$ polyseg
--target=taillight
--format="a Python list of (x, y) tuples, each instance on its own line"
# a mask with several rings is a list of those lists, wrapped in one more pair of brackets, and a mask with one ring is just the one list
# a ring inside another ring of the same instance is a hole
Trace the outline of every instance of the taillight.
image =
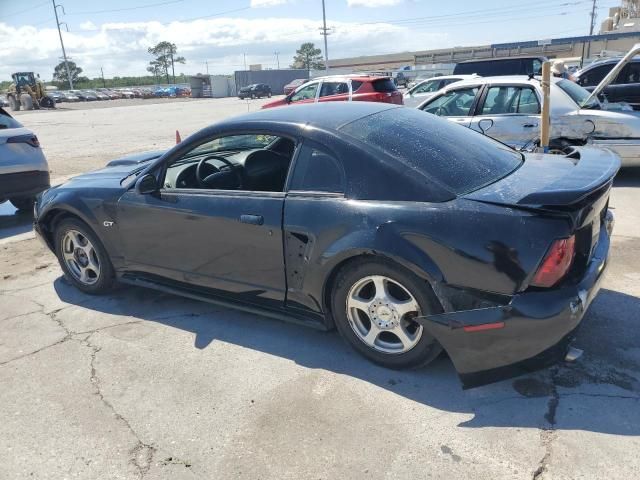
[(549, 288), (554, 285), (565, 276), (569, 269), (573, 260), (575, 252), (575, 235), (568, 238), (555, 240), (537, 271), (531, 283), (533, 286)]
[(40, 145), (38, 138), (32, 134), (25, 135), (21, 135), (7, 138), (7, 143), (26, 143), (30, 145), (35, 148), (38, 148)]

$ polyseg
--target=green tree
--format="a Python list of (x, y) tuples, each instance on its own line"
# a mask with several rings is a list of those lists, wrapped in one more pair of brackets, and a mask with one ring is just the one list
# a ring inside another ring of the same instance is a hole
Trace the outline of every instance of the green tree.
[(185, 58), (181, 56), (177, 56), (177, 48), (175, 44), (163, 40), (153, 47), (148, 48), (148, 52), (155, 57), (150, 63), (147, 70), (155, 74), (156, 71), (164, 73), (169, 84), (169, 67), (171, 70), (174, 84), (175, 82), (175, 64), (178, 63), (183, 64), (186, 62)]
[(297, 50), (293, 60), (292, 68), (303, 68), (309, 71), (313, 69), (323, 69), (324, 67), (322, 53), (321, 49), (315, 47), (314, 43), (308, 42), (302, 44), (300, 48)]
[[(53, 81), (58, 84), (59, 87), (64, 88), (68, 85), (72, 85), (69, 80), (69, 76), (64, 61), (58, 64), (54, 69), (53, 77)], [(68, 61), (69, 72), (73, 83), (77, 83), (79, 79), (81, 81), (86, 77), (79, 77), (83, 70), (79, 67), (72, 61)]]

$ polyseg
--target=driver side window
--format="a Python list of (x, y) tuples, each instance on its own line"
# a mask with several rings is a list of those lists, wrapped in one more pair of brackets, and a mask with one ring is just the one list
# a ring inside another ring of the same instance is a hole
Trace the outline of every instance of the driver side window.
[(318, 86), (318, 83), (313, 83), (302, 88), (295, 93), (290, 97), (291, 102), (295, 102), (303, 100), (313, 99), (315, 98)]
[(295, 148), (295, 142), (287, 138), (262, 134), (243, 134), (218, 137), (197, 145), (168, 166), (163, 184), (165, 189), (198, 189), (273, 192), (282, 192)]
[(477, 94), (479, 87), (454, 90), (450, 91), (436, 98), (424, 106), (423, 111), (437, 115), (446, 117), (453, 116), (469, 116)]

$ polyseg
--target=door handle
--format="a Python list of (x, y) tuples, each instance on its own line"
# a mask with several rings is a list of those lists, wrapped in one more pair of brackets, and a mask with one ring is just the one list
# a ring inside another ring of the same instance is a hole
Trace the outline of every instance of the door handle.
[(533, 128), (538, 126), (538, 124), (528, 123), (530, 124), (523, 124), (523, 127), (526, 128)]
[(243, 223), (251, 224), (256, 225), (261, 225), (264, 223), (264, 219), (262, 215), (261, 215), (244, 214), (240, 216), (240, 221)]

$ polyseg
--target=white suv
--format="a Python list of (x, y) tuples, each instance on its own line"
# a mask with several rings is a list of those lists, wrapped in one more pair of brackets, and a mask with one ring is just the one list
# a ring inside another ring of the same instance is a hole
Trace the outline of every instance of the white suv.
[(21, 125), (4, 110), (0, 107), (0, 204), (8, 200), (19, 210), (29, 210), (33, 208), (34, 200), (36, 195), (50, 186), (49, 168), (45, 157), (35, 134)]

